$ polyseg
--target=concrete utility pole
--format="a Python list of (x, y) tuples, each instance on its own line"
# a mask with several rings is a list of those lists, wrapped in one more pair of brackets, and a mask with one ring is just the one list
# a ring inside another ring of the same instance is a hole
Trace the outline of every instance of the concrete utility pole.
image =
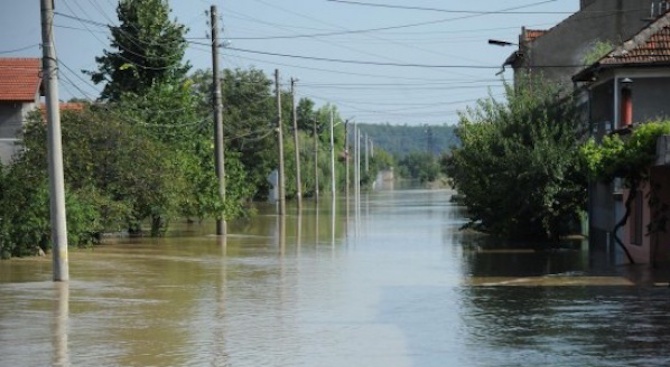
[[(218, 36), (218, 19), (216, 6), (212, 5), (210, 10), (211, 20), (212, 51), (213, 73), (213, 92), (214, 116), (215, 124), (214, 129), (216, 174), (219, 182), (219, 194), (222, 202), (225, 202), (225, 171), (224, 160), (222, 103), (221, 86), (219, 71), (219, 54), (218, 49), (219, 45)], [(224, 214), (221, 212), (221, 218), (216, 220), (216, 231), (217, 235), (226, 235), (226, 223)]]
[(369, 139), (368, 134), (365, 134), (365, 173), (367, 174), (370, 170), (370, 145), (368, 144), (370, 141), (370, 137)]
[(359, 206), (360, 204), (360, 194), (361, 194), (360, 190), (361, 186), (360, 187), (361, 175), (361, 142), (362, 136), (360, 131), (359, 129), (357, 136), (357, 156), (356, 169), (358, 173), (357, 190), (358, 190), (359, 202)]
[(314, 136), (314, 162), (315, 160), (314, 166), (315, 172), (314, 170), (315, 178), (315, 201), (318, 202), (319, 198), (319, 185), (318, 154), (318, 143), (319, 139), (317, 127), (317, 122), (316, 118), (313, 122)]
[(331, 194), (334, 201), (336, 194), (336, 183), (335, 160), (334, 137), (334, 112), (331, 106), (330, 117), (330, 140), (331, 162)]
[(301, 191), (302, 187), (301, 178), (300, 155), (299, 144), (299, 138), (297, 120), (297, 108), (295, 96), (295, 83), (298, 79), (291, 78), (292, 113), (293, 131), (295, 150), (296, 181), (297, 197), (297, 203), (299, 212), (302, 208), (302, 195)]
[(348, 206), (349, 194), (350, 179), (349, 168), (349, 149), (348, 126), (349, 120), (347, 119), (344, 126), (345, 130), (345, 167), (345, 197), (347, 201)]
[(354, 181), (354, 190), (355, 202), (358, 203), (360, 192), (360, 183), (359, 158), (360, 153), (359, 148), (359, 131), (357, 127), (357, 122), (354, 122)]
[(279, 215), (285, 215), (286, 212), (285, 207), (285, 180), (284, 161), (283, 138), (283, 128), (281, 112), (281, 93), (279, 83), (279, 70), (275, 68), (275, 86), (277, 110), (277, 131), (279, 155), (279, 165), (278, 180), (279, 188), (278, 192), (279, 198)]
[(53, 19), (54, 15), (53, 0), (41, 0), (42, 45), (43, 53), (43, 82), (45, 86), (46, 102), (46, 112), (48, 131), (48, 165), (50, 202), (51, 232), (53, 244), (53, 281), (69, 281), (68, 248), (65, 201), (62, 146), (57, 73), (57, 63), (55, 51), (53, 28)]

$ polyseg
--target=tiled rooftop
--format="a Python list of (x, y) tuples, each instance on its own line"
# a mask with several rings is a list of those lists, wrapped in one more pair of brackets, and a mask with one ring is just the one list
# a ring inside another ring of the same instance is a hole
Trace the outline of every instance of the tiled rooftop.
[(642, 66), (657, 66), (670, 67), (670, 12), (667, 12), (620, 46), (616, 48), (596, 62), (588, 66), (577, 74), (573, 76), (573, 80), (582, 82), (594, 80), (598, 70), (605, 68), (621, 67), (637, 65)]
[(547, 30), (543, 30), (525, 29), (525, 40), (529, 42), (531, 42), (547, 33), (548, 32)]
[(622, 50), (618, 50), (603, 58), (600, 63), (604, 65), (639, 64), (664, 63), (670, 63), (670, 24), (661, 28), (654, 33), (646, 40), (641, 40), (640, 44), (633, 44), (634, 48), (630, 49), (625, 48)]
[(40, 72), (41, 68), (41, 60), (38, 58), (0, 58), (0, 101), (34, 101), (39, 89), (41, 82)]

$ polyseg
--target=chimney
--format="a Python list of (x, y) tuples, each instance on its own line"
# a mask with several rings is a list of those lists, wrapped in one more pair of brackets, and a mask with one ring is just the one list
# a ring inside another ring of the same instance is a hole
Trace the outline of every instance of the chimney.
[(654, 0), (651, 4), (651, 19), (656, 19), (661, 16), (665, 14), (666, 12), (670, 11), (670, 1), (666, 0)]
[(620, 127), (622, 128), (631, 126), (633, 122), (633, 111), (632, 92), (631, 85), (633, 80), (626, 78), (622, 80), (621, 97), (621, 118)]

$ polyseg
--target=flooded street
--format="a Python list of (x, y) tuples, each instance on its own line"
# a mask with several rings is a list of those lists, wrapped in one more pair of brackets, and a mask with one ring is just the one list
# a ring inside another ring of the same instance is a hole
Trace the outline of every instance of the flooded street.
[(337, 203), (337, 215), (333, 218), (329, 201), (318, 209), (309, 201), (300, 217), (292, 208), (283, 224), (270, 208), (260, 208), (257, 218), (229, 223), (229, 236), (224, 240), (211, 235), (214, 226), (181, 225), (170, 239), (124, 239), (89, 250), (70, 252), (70, 284), (52, 283), (50, 258), (18, 259), (0, 262), (0, 366), (283, 366), (429, 367), (454, 366), (670, 366), (670, 292), (668, 288), (637, 285), (619, 269), (592, 269), (588, 248), (579, 244), (544, 253), (516, 247), (504, 250), (479, 235), (457, 230), (465, 221), (460, 208), (449, 202), (452, 192), (444, 190), (399, 190), (375, 192), (363, 198), (358, 215), (353, 204), (348, 213), (343, 201)]

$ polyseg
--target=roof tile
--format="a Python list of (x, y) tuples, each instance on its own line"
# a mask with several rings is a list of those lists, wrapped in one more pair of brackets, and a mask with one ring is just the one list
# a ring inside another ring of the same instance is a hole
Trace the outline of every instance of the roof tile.
[(549, 30), (540, 30), (528, 29), (524, 29), (525, 33), (525, 39), (526, 41), (531, 42), (549, 32), (547, 31)]
[(41, 83), (41, 63), (39, 58), (0, 58), (0, 101), (34, 101)]
[(666, 14), (647, 28), (631, 39), (625, 42), (623, 46), (616, 49), (612, 52), (604, 57), (599, 61), (601, 65), (620, 65), (643, 64), (655, 64), (659, 63), (666, 64), (670, 63), (670, 14)]

